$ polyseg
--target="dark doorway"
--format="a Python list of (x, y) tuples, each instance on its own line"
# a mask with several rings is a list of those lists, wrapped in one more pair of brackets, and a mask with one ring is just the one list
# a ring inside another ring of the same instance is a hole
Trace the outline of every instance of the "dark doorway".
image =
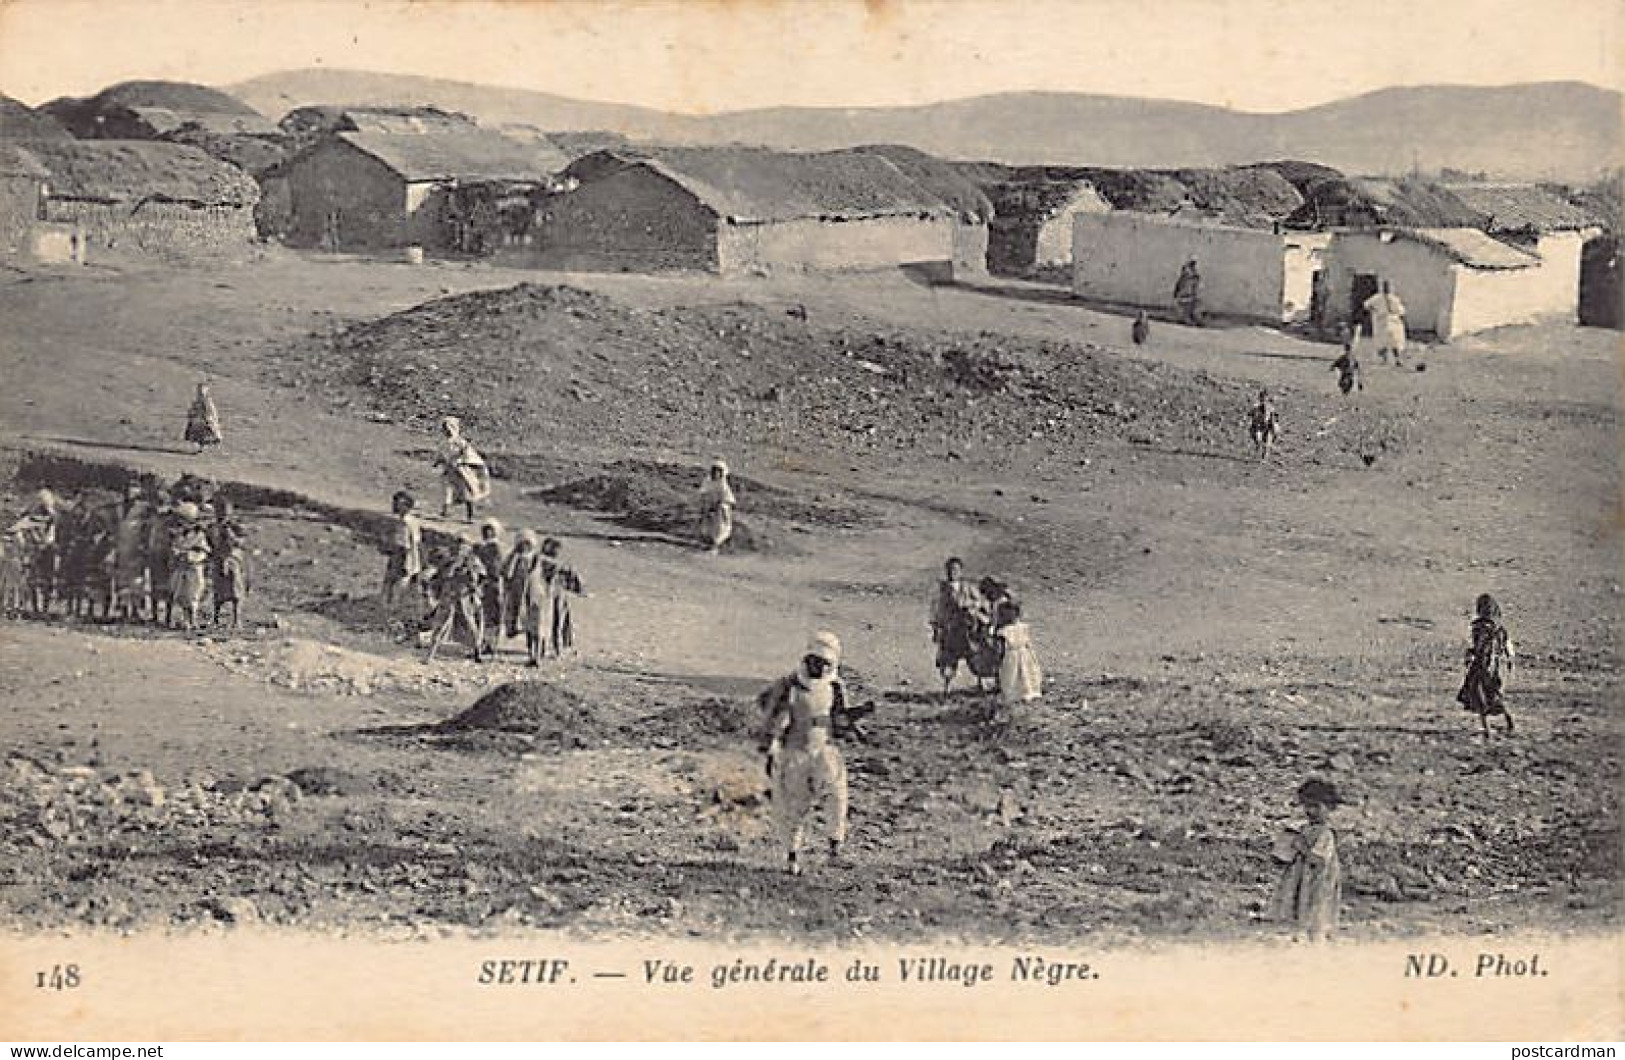
[(1358, 324), (1359, 333), (1364, 336), (1372, 336), (1372, 325), (1369, 312), (1365, 308), (1365, 303), (1379, 291), (1378, 278), (1376, 274), (1358, 273), (1354, 275), (1351, 292), (1350, 320)]
[(1587, 242), (1583, 247), (1579, 287), (1579, 318), (1582, 325), (1622, 330), (1622, 296), (1617, 238), (1613, 236), (1602, 236)]

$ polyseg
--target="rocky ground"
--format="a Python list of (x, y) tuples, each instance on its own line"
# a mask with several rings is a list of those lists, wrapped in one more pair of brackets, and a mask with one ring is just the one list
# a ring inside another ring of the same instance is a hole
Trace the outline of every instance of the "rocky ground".
[[(574, 277), (558, 288), (516, 274), (278, 258), (219, 273), (24, 274), (0, 289), (0, 314), (21, 324), (0, 340), (9, 496), (52, 477), (70, 493), (139, 470), (201, 473), (238, 497), (254, 548), (250, 629), (204, 636), (56, 621), (8, 621), (0, 635), (0, 698), (11, 752), (0, 771), (0, 916), (15, 926), (199, 927), (249, 923), (401, 933), (560, 927), (593, 933), (800, 934), (829, 940), (937, 933), (994, 939), (1257, 936), (1274, 875), (1268, 849), (1304, 776), (1329, 776), (1345, 790), (1346, 929), (1356, 937), (1612, 925), (1619, 909), (1618, 414), (1611, 335), (1562, 328), (1522, 329), (1423, 353), (1424, 372), (1374, 367), (1356, 403), (1335, 396), (1329, 349), (1256, 329), (1159, 327), (1149, 349), (1126, 348), (1126, 322), (1027, 287), (927, 289), (899, 280), (723, 282)], [(588, 585), (580, 656), (526, 672), (515, 648), (485, 667), (449, 655), (430, 667), (378, 622), (376, 529), (381, 499), (403, 483), (430, 495), (428, 427), (446, 411), (464, 415), (498, 471), (497, 515), (560, 535)], [(764, 780), (746, 735), (750, 697), (823, 625), (843, 633), (857, 695), (878, 707), (852, 744), (853, 838), (845, 860), (787, 880), (769, 836)], [(1033, 618), (1051, 683), (1043, 703), (999, 718), (976, 696), (933, 697), (923, 618), (934, 569), (948, 552), (1014, 580)], [(1487, 589), (1502, 597), (1522, 656), (1513, 695), (1519, 734), (1484, 742), (1452, 701), (1471, 598)], [(683, 542), (693, 485), (713, 454), (741, 471), (742, 548), (709, 560)], [(227, 447), (197, 460), (171, 450), (191, 382), (208, 372), (226, 417)], [(1260, 384), (1280, 393), (1288, 425), (1280, 459), (1260, 467), (1244, 444), (1244, 410)], [(446, 382), (452, 365), (474, 366), (473, 386)]]

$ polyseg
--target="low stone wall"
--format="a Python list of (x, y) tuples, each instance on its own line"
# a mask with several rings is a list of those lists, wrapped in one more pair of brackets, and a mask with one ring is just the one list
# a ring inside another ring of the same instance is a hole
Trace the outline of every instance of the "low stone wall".
[(111, 203), (61, 199), (47, 199), (45, 220), (75, 226), (83, 235), (93, 251), (96, 247), (181, 256), (212, 254), (244, 247), (255, 239), (255, 224), (252, 206), (199, 206), (167, 202)]

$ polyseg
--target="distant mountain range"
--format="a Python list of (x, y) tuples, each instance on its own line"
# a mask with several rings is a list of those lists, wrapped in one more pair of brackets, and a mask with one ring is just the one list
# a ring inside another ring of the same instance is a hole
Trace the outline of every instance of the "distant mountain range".
[(1277, 114), (1254, 114), (1200, 104), (1073, 93), (1020, 92), (908, 107), (819, 108), (779, 107), (700, 116), (676, 114), (635, 106), (586, 101), (531, 91), (401, 75), (323, 69), (271, 73), (226, 89), (274, 120), (296, 106), (312, 104), (430, 104), (467, 113), (486, 123), (524, 122), (548, 130), (611, 130), (634, 138), (689, 143), (756, 143), (783, 149), (815, 150), (876, 143), (904, 143), (946, 158), (1114, 166), (1210, 166), (1289, 158), (1313, 160), (1351, 173), (1380, 174), (1447, 167), (1515, 179), (1584, 179), (1622, 163), (1622, 94), (1583, 83), (1559, 82), (1493, 87), (1435, 86), (1391, 88), (1321, 106)]

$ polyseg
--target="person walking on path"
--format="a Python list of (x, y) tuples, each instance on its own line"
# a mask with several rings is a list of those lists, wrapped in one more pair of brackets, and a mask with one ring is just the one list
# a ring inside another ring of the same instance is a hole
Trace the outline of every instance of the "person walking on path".
[(801, 855), (809, 815), (822, 808), (830, 858), (838, 858), (847, 835), (849, 797), (846, 765), (833, 739), (834, 715), (846, 709), (844, 686), (839, 679), (840, 641), (833, 633), (822, 632), (813, 636), (796, 671), (774, 682), (757, 697), (762, 714), (757, 738), (772, 785), (772, 807), (775, 830), (786, 851), (788, 872), (798, 876), (803, 870)]
[(1342, 355), (1332, 363), (1331, 369), (1339, 373), (1338, 388), (1345, 396), (1356, 390), (1363, 390), (1363, 382), (1361, 378), (1361, 366), (1358, 360), (1353, 337), (1347, 324), (1339, 326), (1342, 343)]
[(489, 470), (485, 460), (472, 443), (463, 435), (461, 422), (455, 415), (442, 418), (441, 426), (444, 436), (437, 451), (435, 464), (441, 471), (443, 482), (443, 501), (440, 513), (442, 518), (448, 517), (452, 504), (463, 505), (467, 522), (474, 522), (476, 505), (489, 499), (491, 490)]
[(199, 383), (189, 410), (184, 440), (196, 446), (196, 452), (200, 454), (208, 447), (221, 444), (224, 440), (220, 416), (207, 384)]
[(1393, 293), (1390, 282), (1383, 279), (1379, 291), (1366, 300), (1363, 307), (1369, 315), (1372, 331), (1372, 342), (1376, 349), (1380, 360), (1386, 361), (1388, 354), (1392, 353), (1394, 367), (1401, 367), (1407, 339), (1405, 316), (1406, 310), (1398, 296)]
[(1260, 460), (1267, 460), (1280, 433), (1280, 425), (1278, 411), (1268, 390), (1264, 389), (1259, 392), (1258, 398), (1250, 413), (1249, 435)]
[(1489, 594), (1481, 594), (1475, 602), (1475, 615), (1470, 628), (1471, 641), (1465, 656), (1466, 675), (1456, 698), (1464, 710), (1479, 716), (1486, 741), (1490, 738), (1489, 717), (1498, 715), (1504, 718), (1506, 736), (1513, 735), (1514, 724), (1504, 698), (1505, 676), (1515, 665), (1515, 650), (1502, 619), (1501, 609), (1497, 601)]
[(698, 536), (711, 555), (717, 555), (732, 536), (734, 523), (734, 511), (737, 501), (729, 479), (729, 466), (720, 459), (711, 464), (706, 481), (700, 487), (700, 511)]
[(1190, 326), (1202, 326), (1201, 281), (1196, 259), (1187, 260), (1183, 267), (1174, 287), (1173, 297), (1182, 322)]

